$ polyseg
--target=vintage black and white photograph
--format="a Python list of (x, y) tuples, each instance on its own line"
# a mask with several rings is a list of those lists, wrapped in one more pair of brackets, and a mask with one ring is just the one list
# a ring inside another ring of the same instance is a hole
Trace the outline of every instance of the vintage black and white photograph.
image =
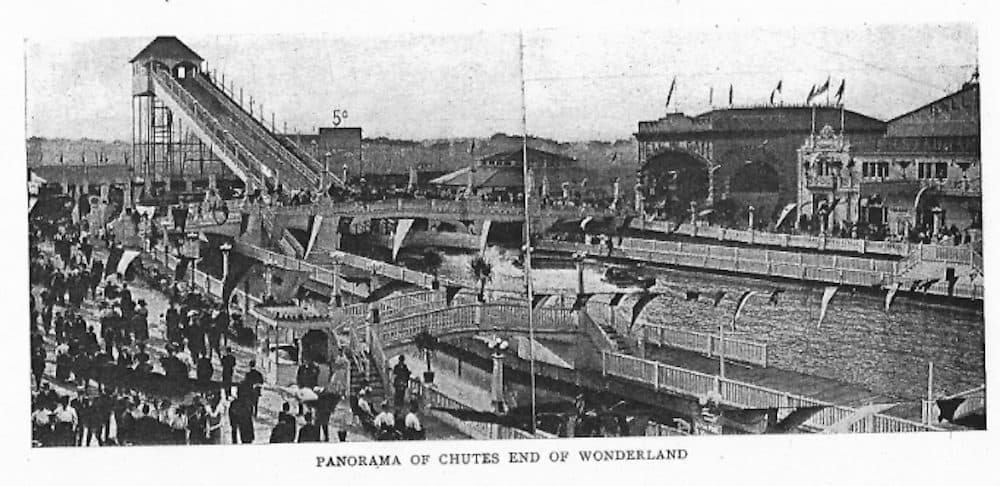
[(818, 26), (789, 24), (660, 30), (529, 28), (464, 33), (154, 34), (145, 36), (29, 37), (24, 42), (26, 172), (30, 269), (30, 415), (32, 448), (671, 436), (674, 445), (693, 435), (953, 433), (986, 429), (986, 372), (978, 30), (970, 23), (897, 23)]

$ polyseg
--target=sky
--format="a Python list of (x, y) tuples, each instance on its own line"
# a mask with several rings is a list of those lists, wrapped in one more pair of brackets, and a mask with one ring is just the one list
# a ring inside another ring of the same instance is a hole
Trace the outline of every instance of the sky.
[[(711, 109), (708, 92), (714, 91), (714, 107), (724, 107), (732, 84), (734, 104), (766, 103), (779, 80), (783, 86), (776, 102), (803, 103), (811, 86), (831, 78), (832, 92), (844, 79), (846, 108), (882, 119), (890, 119), (960, 88), (977, 66), (977, 32), (968, 24), (912, 24), (908, 25), (697, 28), (693, 29), (576, 31), (565, 29), (529, 30), (522, 37), (515, 31), (440, 35), (418, 34), (390, 36), (280, 35), (183, 36), (182, 40), (207, 60), (207, 65), (250, 96), (290, 131), (309, 132), (320, 126), (331, 126), (334, 110), (348, 110), (347, 126), (361, 126), (366, 137), (387, 137), (417, 140), (522, 133), (522, 67), (528, 133), (564, 141), (629, 139), (640, 121), (657, 119), (669, 111), (665, 104), (671, 82), (676, 76), (676, 88), (669, 110), (695, 115)], [(153, 38), (29, 39), (25, 42), (27, 136), (131, 140), (130, 69), (127, 61)]]

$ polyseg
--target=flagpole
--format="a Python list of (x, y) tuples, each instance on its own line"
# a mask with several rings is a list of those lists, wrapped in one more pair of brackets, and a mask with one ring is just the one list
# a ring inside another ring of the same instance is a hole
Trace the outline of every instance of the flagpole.
[(534, 352), (535, 345), (533, 310), (533, 286), (531, 274), (531, 257), (530, 208), (529, 204), (530, 192), (528, 177), (529, 171), (528, 167), (527, 144), (526, 102), (524, 68), (524, 40), (523, 30), (519, 32), (519, 64), (521, 83), (522, 113), (522, 153), (524, 216), (524, 233), (525, 245), (524, 272), (526, 284), (528, 315), (529, 343), (530, 386), (531, 398), (531, 421), (530, 432), (535, 435), (537, 422), (536, 413), (536, 382)]
[(830, 89), (829, 88), (830, 76), (828, 76), (828, 79), (825, 85), (826, 87), (826, 105), (829, 106), (830, 104), (830, 92), (829, 94)]

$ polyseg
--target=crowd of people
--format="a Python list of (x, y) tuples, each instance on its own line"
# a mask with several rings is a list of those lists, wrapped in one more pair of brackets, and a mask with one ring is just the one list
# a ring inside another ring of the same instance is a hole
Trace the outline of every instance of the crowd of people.
[[(170, 303), (159, 321), (152, 321), (148, 303), (134, 295), (128, 281), (136, 272), (120, 268), (93, 248), (94, 239), (79, 224), (63, 221), (56, 225), (33, 223), (30, 233), (30, 315), (32, 392), (31, 396), (33, 443), (37, 446), (140, 445), (153, 444), (223, 444), (225, 428), (230, 443), (253, 443), (264, 378), (252, 358), (241, 380), (235, 378), (237, 361), (227, 338), (234, 332), (226, 309), (207, 297), (176, 283), (162, 290)], [(389, 408), (377, 413), (364, 397), (370, 388), (364, 387), (350, 402), (361, 407), (336, 407), (350, 390), (349, 374), (338, 377), (339, 386), (320, 386), (316, 364), (305, 360), (299, 374), (298, 414), (291, 414), (287, 400), (271, 435), (270, 442), (331, 441), (330, 418), (339, 440), (346, 441), (348, 429), (358, 421), (377, 438), (389, 438), (388, 429), (371, 429), (364, 424), (396, 423), (385, 416)], [(398, 422), (411, 425), (398, 437), (415, 438), (420, 427), (415, 408)], [(340, 368), (350, 369), (346, 353), (337, 359)], [(55, 373), (47, 374), (49, 362), (55, 361)], [(114, 249), (113, 235), (102, 243)], [(153, 325), (163, 331), (152, 339)]]

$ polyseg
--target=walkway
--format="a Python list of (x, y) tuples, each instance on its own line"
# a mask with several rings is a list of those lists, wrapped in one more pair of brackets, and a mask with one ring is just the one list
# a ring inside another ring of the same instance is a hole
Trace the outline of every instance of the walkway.
[[(150, 339), (147, 346), (153, 358), (154, 370), (162, 372), (158, 362), (158, 357), (166, 355), (165, 326), (163, 316), (168, 306), (168, 300), (165, 295), (148, 287), (142, 282), (136, 281), (130, 285), (134, 300), (146, 300), (150, 318)], [(262, 390), (257, 419), (255, 423), (255, 443), (268, 443), (271, 430), (277, 422), (277, 417), (283, 403), (287, 400), (288, 391), (266, 383)], [(76, 393), (75, 383), (64, 383), (55, 379), (54, 349), (56, 344), (53, 336), (46, 336), (45, 345), (48, 356), (45, 378), (61, 393), (71, 395)], [(261, 364), (257, 349), (239, 345), (231, 341), (230, 345), (237, 360), (234, 381), (239, 381), (249, 369), (249, 361), (254, 360)], [(424, 420), (428, 439), (437, 439), (444, 440), (469, 438), (428, 415)], [(98, 336), (101, 336), (98, 310), (95, 304), (88, 300), (84, 304), (81, 314), (94, 329)], [(359, 424), (352, 424), (348, 431), (348, 441), (369, 441), (374, 440), (362, 430)], [(221, 379), (221, 363), (218, 356), (213, 356), (214, 379)], [(223, 444), (230, 444), (228, 417), (223, 418)], [(345, 399), (338, 404), (338, 408), (349, 407)], [(105, 252), (98, 252), (96, 256), (100, 258), (106, 258)], [(37, 294), (41, 289), (36, 287), (31, 290)], [(56, 312), (62, 312), (62, 308), (57, 306)]]

